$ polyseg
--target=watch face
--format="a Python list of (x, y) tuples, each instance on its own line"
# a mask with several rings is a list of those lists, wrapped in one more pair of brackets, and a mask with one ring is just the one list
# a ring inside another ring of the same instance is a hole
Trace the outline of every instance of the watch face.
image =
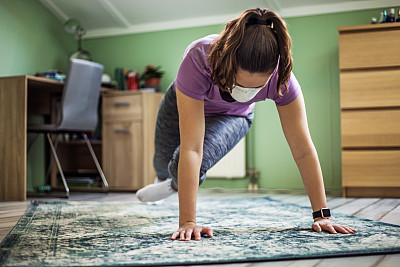
[(331, 216), (330, 209), (324, 208), (322, 209), (321, 210), (322, 215), (321, 213), (322, 217), (323, 218), (329, 217)]

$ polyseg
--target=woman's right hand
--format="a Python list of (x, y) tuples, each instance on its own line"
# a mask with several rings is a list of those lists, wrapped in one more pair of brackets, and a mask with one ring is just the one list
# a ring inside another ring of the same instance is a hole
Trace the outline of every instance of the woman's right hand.
[(193, 236), (194, 236), (196, 241), (200, 241), (201, 240), (201, 236), (204, 234), (208, 235), (208, 237), (212, 238), (213, 236), (213, 230), (206, 227), (204, 227), (196, 225), (196, 223), (192, 222), (188, 222), (179, 227), (180, 228), (171, 236), (170, 240), (175, 240), (178, 236), (180, 237), (179, 241), (190, 241), (192, 237)]

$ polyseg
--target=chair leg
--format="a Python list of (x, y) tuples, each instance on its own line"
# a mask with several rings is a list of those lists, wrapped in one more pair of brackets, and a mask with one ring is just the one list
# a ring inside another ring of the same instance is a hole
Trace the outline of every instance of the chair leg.
[[(49, 184), (51, 173), (52, 166), (53, 164), (53, 157), (50, 157), (50, 161), (46, 172), (46, 184)], [(60, 135), (58, 134), (57, 133), (56, 138), (54, 142), (54, 148), (56, 152), (57, 150), (60, 139)]]
[(89, 150), (94, 161), (98, 171), (100, 175), (105, 187), (105, 191), (108, 192), (109, 188), (109, 186), (104, 174), (99, 163), (92, 147), (88, 139), (86, 134), (83, 133), (82, 135), (84, 138)]
[(69, 188), (66, 181), (65, 177), (62, 170), (61, 165), (59, 161), (58, 157), (51, 138), (50, 133), (47, 133), (47, 138), (49, 142), (50, 146), (52, 152), (57, 165), (59, 171), (65, 188), (66, 194), (67, 199), (69, 196)]

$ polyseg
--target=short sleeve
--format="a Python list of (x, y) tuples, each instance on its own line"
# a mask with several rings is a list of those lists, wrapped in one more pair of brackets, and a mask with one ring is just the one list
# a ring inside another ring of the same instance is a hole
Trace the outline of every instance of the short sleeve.
[(275, 96), (273, 99), (277, 106), (284, 106), (289, 104), (295, 100), (301, 91), (301, 86), (292, 71), (289, 79), (288, 82), (288, 90), (287, 92), (285, 86), (281, 86), (281, 91), (283, 95), (284, 96), (279, 96), (277, 92)]
[(175, 80), (175, 86), (179, 91), (188, 96), (195, 99), (200, 100), (204, 100), (207, 89), (210, 87), (210, 78), (206, 74), (205, 66), (196, 61), (193, 57), (189, 51), (186, 55), (180, 65), (177, 76)]

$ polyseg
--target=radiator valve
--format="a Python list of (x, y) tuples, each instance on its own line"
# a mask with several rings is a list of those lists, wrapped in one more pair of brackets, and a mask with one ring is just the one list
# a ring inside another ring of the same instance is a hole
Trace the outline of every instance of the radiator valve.
[(245, 172), (247, 172), (247, 175), (249, 178), (248, 190), (251, 191), (257, 191), (258, 189), (258, 185), (259, 171), (258, 171), (255, 169), (249, 169)]

